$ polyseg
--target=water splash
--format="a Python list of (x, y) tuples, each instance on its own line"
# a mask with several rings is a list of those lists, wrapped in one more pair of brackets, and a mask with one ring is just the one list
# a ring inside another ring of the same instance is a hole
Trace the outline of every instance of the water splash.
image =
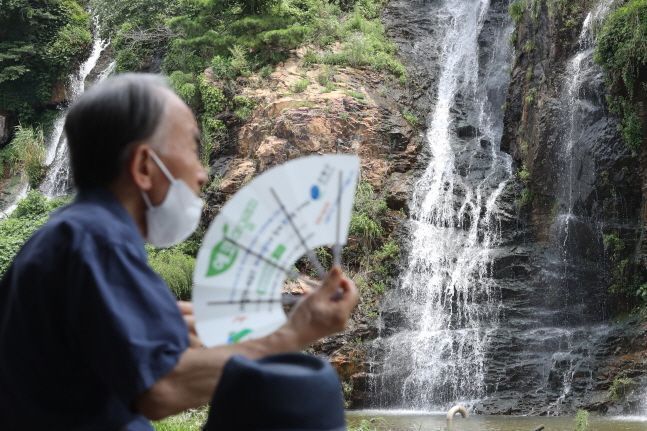
[(572, 223), (579, 221), (574, 211), (575, 199), (574, 195), (577, 191), (578, 183), (576, 177), (578, 173), (575, 165), (577, 161), (574, 152), (575, 147), (582, 138), (584, 129), (582, 125), (596, 108), (592, 106), (585, 92), (585, 84), (592, 69), (602, 70), (592, 61), (595, 49), (595, 31), (602, 23), (610, 11), (613, 0), (602, 0), (592, 11), (588, 13), (584, 21), (578, 42), (579, 50), (568, 63), (566, 76), (570, 77), (565, 86), (563, 93), (565, 97), (564, 110), (568, 123), (565, 128), (567, 131), (566, 138), (563, 142), (564, 166), (563, 170), (566, 181), (562, 181), (562, 202), (566, 203), (566, 210), (557, 216), (563, 226), (563, 237), (562, 248), (566, 254), (568, 250), (569, 233)]
[[(557, 198), (559, 205), (559, 212), (556, 216), (555, 223), (557, 235), (556, 242), (561, 258), (562, 274), (556, 282), (563, 291), (570, 288), (569, 284), (574, 267), (583, 264), (575, 261), (583, 254), (582, 249), (591, 248), (591, 243), (598, 230), (597, 223), (583, 208), (581, 197), (587, 195), (584, 190), (593, 181), (587, 178), (588, 183), (581, 178), (580, 172), (584, 169), (594, 172), (593, 166), (588, 166), (592, 161), (582, 152), (586, 150), (587, 129), (596, 119), (596, 113), (602, 104), (596, 101), (597, 96), (591, 88), (592, 76), (601, 81), (602, 70), (593, 60), (595, 48), (595, 32), (610, 11), (613, 0), (602, 0), (586, 15), (578, 41), (578, 49), (568, 62), (566, 72), (568, 79), (563, 88), (561, 101), (565, 122), (561, 129), (566, 132), (561, 143), (560, 156), (562, 161), (561, 174), (558, 180), (560, 188)], [(556, 381), (561, 381), (561, 391), (557, 399), (548, 405), (547, 415), (557, 415), (561, 413), (571, 394), (575, 374), (581, 370), (591, 370), (591, 349), (609, 334), (609, 326), (603, 325), (586, 329), (569, 329), (569, 334), (580, 334), (575, 338), (569, 336), (554, 355), (549, 374)], [(593, 376), (589, 374), (587, 379), (580, 378), (582, 384), (592, 385)]]
[(500, 218), (504, 215), (496, 204), (511, 175), (511, 158), (499, 151), (502, 128), (501, 100), (493, 100), (492, 95), (506, 96), (507, 72), (502, 78), (496, 74), (509, 64), (509, 54), (506, 50), (509, 27), (499, 28), (490, 57), (485, 60), (479, 41), (490, 7), (489, 0), (446, 0), (441, 11), (446, 22), (437, 99), (428, 123), (427, 141), (431, 159), (422, 177), (415, 186), (411, 218), (412, 242), (408, 265), (397, 293), (405, 321), (405, 329), (381, 341), (385, 348), (384, 369), (381, 375), (381, 391), (391, 392), (399, 386), (396, 404), (417, 409), (441, 408), (456, 400), (473, 400), (485, 395), (485, 357), (490, 335), (497, 325), (500, 302), (498, 290), (490, 276), (492, 247), (498, 243)]
[[(63, 135), (63, 131), (67, 110), (62, 110), (54, 123), (53, 128), (46, 142), (47, 149), (46, 164), (48, 168), (46, 177), (39, 188), (47, 197), (56, 197), (67, 193), (69, 188), (69, 161), (67, 140)], [(91, 54), (75, 74), (70, 77), (70, 84), (68, 88), (68, 99), (72, 102), (78, 98), (85, 90), (86, 79), (95, 68), (102, 54), (111, 42), (100, 39), (98, 27), (95, 19), (95, 35)], [(103, 79), (113, 72), (115, 67), (114, 61), (98, 74), (97, 82)]]

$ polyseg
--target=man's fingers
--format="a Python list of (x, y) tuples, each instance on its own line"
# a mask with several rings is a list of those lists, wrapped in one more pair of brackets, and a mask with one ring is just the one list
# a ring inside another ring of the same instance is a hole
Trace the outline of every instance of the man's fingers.
[(177, 301), (178, 306), (181, 312), (181, 314), (185, 315), (189, 314), (193, 314), (193, 305), (191, 302), (183, 301)]
[(321, 290), (329, 294), (334, 294), (337, 290), (342, 277), (342, 271), (338, 266), (334, 266), (329, 272), (327, 276), (324, 280)]

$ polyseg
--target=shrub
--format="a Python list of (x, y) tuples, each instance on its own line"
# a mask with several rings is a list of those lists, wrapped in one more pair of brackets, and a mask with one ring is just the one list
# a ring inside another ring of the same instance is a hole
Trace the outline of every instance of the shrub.
[(526, 6), (526, 0), (516, 0), (510, 4), (509, 9), (509, 13), (513, 20), (517, 26), (521, 21), (525, 12)]
[(198, 106), (198, 87), (196, 78), (193, 74), (180, 71), (174, 71), (169, 77), (169, 81), (171, 86), (178, 95), (191, 107), (196, 110)]
[(598, 63), (605, 69), (611, 94), (610, 103), (611, 110), (623, 119), (620, 128), (627, 145), (635, 151), (640, 148), (642, 141), (642, 128), (637, 112), (636, 104), (639, 93), (645, 93), (645, 89), (641, 87), (640, 76), (647, 71), (647, 0), (631, 0), (609, 15), (598, 35), (595, 58)]
[(4, 168), (8, 170), (13, 175), (20, 173), (24, 173), (32, 187), (36, 188), (43, 178), (46, 169), (45, 162), (46, 151), (42, 129), (35, 129), (18, 126), (17, 125), (14, 138), (7, 147), (2, 152), (2, 157)]
[(22, 246), (37, 229), (46, 222), (49, 216), (50, 212), (68, 202), (68, 199), (61, 199), (49, 200), (39, 192), (33, 190), (28, 193), (26, 197), (19, 202), (14, 212), (7, 218), (0, 221), (0, 277), (5, 272)]
[(253, 100), (245, 96), (235, 96), (233, 99), (234, 113), (236, 117), (242, 121), (246, 121), (250, 118), (254, 108), (256, 104)]
[(345, 93), (346, 94), (352, 97), (357, 100), (359, 100), (361, 101), (365, 99), (365, 95), (363, 93), (352, 90), (346, 90)]
[(413, 113), (407, 110), (405, 110), (402, 114), (403, 118), (413, 127), (417, 127), (419, 125), (419, 121), (417, 116)]
[(350, 224), (349, 235), (357, 237), (365, 243), (363, 244), (369, 244), (381, 236), (383, 233), (381, 226), (373, 219), (363, 213), (355, 214), (352, 215)]
[(190, 299), (192, 287), (193, 272), (195, 264), (195, 259), (174, 248), (161, 250), (149, 250), (149, 263), (154, 270), (162, 277), (176, 297), (183, 300)]
[(206, 407), (187, 411), (181, 413), (153, 423), (154, 431), (198, 431), (202, 429), (202, 427), (206, 421), (208, 411)]
[(532, 192), (529, 188), (524, 188), (522, 191), (521, 195), (517, 203), (520, 208), (523, 208), (528, 206), (533, 202), (534, 198), (534, 196)]
[(249, 76), (251, 72), (251, 68), (244, 49), (241, 45), (235, 45), (230, 49), (231, 55), (230, 64), (232, 72), (235, 76)]
[(578, 410), (575, 419), (575, 431), (584, 431), (588, 430), (589, 422), (589, 412), (585, 410)]
[(308, 79), (304, 78), (299, 80), (294, 83), (291, 89), (293, 93), (301, 93), (305, 91), (309, 85), (310, 83)]
[(320, 72), (317, 76), (317, 80), (318, 84), (322, 86), (327, 88), (332, 81), (334, 77), (334, 72), (333, 68), (329, 66), (325, 66)]
[(226, 99), (221, 89), (209, 82), (203, 77), (201, 77), (199, 85), (200, 93), (205, 115), (211, 116), (215, 116), (226, 108)]
[(635, 384), (633, 380), (624, 376), (625, 375), (620, 375), (615, 378), (612, 383), (609, 389), (608, 394), (610, 399), (614, 401), (618, 401), (622, 400)]
[(525, 165), (519, 170), (518, 174), (518, 178), (524, 183), (528, 184), (530, 180), (531, 176), (530, 172), (528, 170)]

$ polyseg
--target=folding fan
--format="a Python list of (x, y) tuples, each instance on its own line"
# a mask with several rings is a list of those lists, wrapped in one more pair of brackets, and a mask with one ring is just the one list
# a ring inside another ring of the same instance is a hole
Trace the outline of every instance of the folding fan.
[(305, 254), (321, 279), (327, 273), (312, 250), (322, 246), (333, 246), (334, 263), (340, 264), (341, 247), (346, 243), (359, 171), (359, 157), (351, 155), (320, 155), (299, 158), (270, 169), (254, 179), (227, 202), (209, 227), (198, 254), (194, 274), (193, 304), (198, 334), (205, 345), (210, 346), (234, 343), (267, 335), (283, 324), (286, 319), (282, 304), (282, 287), (286, 278), (299, 278), (293, 265)]

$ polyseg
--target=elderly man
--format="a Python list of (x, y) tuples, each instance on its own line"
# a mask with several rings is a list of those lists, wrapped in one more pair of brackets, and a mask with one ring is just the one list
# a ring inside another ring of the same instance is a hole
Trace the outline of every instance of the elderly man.
[(60, 429), (69, 430), (151, 430), (149, 419), (157, 419), (208, 403), (220, 379), (223, 367), (232, 355), (240, 354), (252, 358), (301, 349), (320, 338), (342, 330), (359, 298), (355, 286), (335, 267), (320, 288), (309, 295), (294, 309), (285, 325), (267, 337), (228, 346), (201, 349), (193, 331), (191, 309), (185, 304), (178, 305), (164, 282), (149, 268), (144, 248), (144, 238), (156, 246), (170, 246), (184, 240), (196, 229), (203, 204), (197, 194), (208, 178), (199, 160), (199, 130), (191, 110), (156, 76), (130, 74), (110, 79), (86, 92), (71, 108), (65, 124), (77, 197), (72, 204), (58, 211), (23, 247), (0, 283), (0, 430)]

